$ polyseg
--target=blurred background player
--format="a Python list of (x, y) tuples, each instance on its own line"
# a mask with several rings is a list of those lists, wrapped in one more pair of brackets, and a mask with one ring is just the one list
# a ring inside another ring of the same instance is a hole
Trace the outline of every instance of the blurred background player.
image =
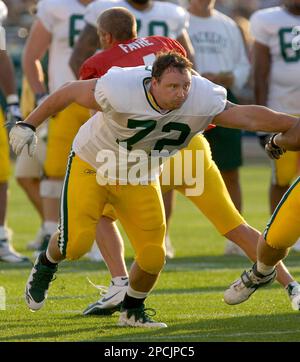
[[(24, 149), (21, 154), (17, 157), (15, 167), (15, 176), (16, 180), (27, 196), (36, 210), (41, 220), (41, 225), (34, 239), (27, 244), (27, 248), (30, 250), (35, 250), (39, 249), (47, 234), (47, 233), (44, 227), (43, 204), (40, 194), (40, 187), (43, 174), (43, 166), (46, 153), (47, 123), (38, 129), (37, 134), (39, 141), (37, 145), (37, 152), (31, 157), (28, 153), (27, 149)], [(31, 111), (42, 101), (42, 98), (36, 100), (27, 80), (24, 76), (22, 82), (22, 90), (20, 106), (22, 117), (26, 118)], [(45, 79), (42, 68), (39, 75), (40, 79)]]
[[(4, 126), (4, 114), (0, 108), (0, 261), (3, 261), (13, 263), (19, 263), (29, 260), (15, 251), (10, 243), (11, 232), (6, 226), (5, 224), (7, 208), (8, 184), (10, 171), (9, 150), (7, 134), (7, 130)], [(6, 51), (6, 41), (4, 28), (2, 28), (2, 23), (7, 15), (7, 9), (3, 1), (0, 1), (0, 88), (6, 99), (7, 108), (6, 115), (8, 127), (12, 127), (17, 121), (22, 121), (19, 106), (19, 98), (16, 89), (16, 85), (13, 66), (9, 57)]]
[[(281, 111), (294, 115), (300, 115), (300, 84), (299, 80), (300, 68), (300, 50), (293, 50), (292, 41), (295, 36), (292, 31), (294, 27), (300, 25), (300, 0), (283, 0), (281, 6), (260, 10), (254, 13), (250, 19), (252, 35), (255, 39), (253, 54), (253, 66), (255, 94), (256, 103), (260, 105), (265, 105), (277, 111)], [(272, 171), (272, 175), (269, 194), (271, 214), (273, 213), (278, 203), (289, 187), (291, 183), (299, 173), (299, 153), (295, 152), (286, 152), (280, 159), (271, 161)], [(263, 134), (259, 137), (264, 146), (270, 135)], [(300, 251), (300, 240), (295, 246), (296, 250)]]
[[(234, 94), (240, 90), (247, 81), (249, 76), (250, 66), (242, 35), (236, 23), (230, 18), (214, 9), (215, 4), (215, 0), (191, 0), (189, 8), (190, 16), (190, 20), (188, 32), (194, 48), (195, 54), (195, 68), (203, 76), (215, 83), (219, 84), (226, 88), (228, 93), (228, 100), (237, 103), (237, 99)], [(204, 133), (210, 144), (213, 158), (221, 172), (223, 178), (232, 200), (239, 212), (241, 212), (242, 206), (242, 201), (240, 184), (239, 179), (239, 168), (242, 164), (241, 135), (241, 130), (217, 127)], [(241, 252), (238, 246), (228, 241), (224, 254), (240, 254)]]
[[(41, 127), (37, 133), (39, 140), (37, 147), (37, 151), (33, 157), (30, 157), (27, 150), (25, 150), (17, 157), (15, 165), (15, 177), (18, 184), (25, 193), (37, 212), (40, 218), (41, 225), (34, 239), (27, 244), (27, 248), (30, 250), (35, 250), (39, 248), (45, 236), (42, 200), (40, 194), (40, 182), (43, 175), (43, 165), (45, 157), (46, 147), (47, 126), (45, 123), (45, 126)], [(24, 118), (41, 102), (42, 98), (35, 97), (29, 84), (26, 77), (22, 76), (21, 93), (20, 107), (22, 116)], [(17, 5), (11, 4), (11, 12), (15, 17), (17, 11), (22, 11), (22, 5), (27, 8), (30, 15), (29, 17), (26, 11), (26, 20), (25, 24), (20, 15), (18, 21), (21, 26), (27, 24), (29, 18), (30, 26), (36, 12), (36, 6), (37, 0), (29, 0)], [(47, 56), (44, 57), (42, 64), (44, 66), (39, 69), (39, 75), (40, 79), (44, 79), (44, 72), (47, 66)], [(24, 35), (28, 35), (27, 29), (21, 28), (25, 31)], [(18, 62), (18, 56), (17, 59), (17, 66), (21, 66)], [(37, 64), (38, 68), (41, 64)]]
[[(137, 21), (138, 36), (145, 37), (143, 36), (160, 35), (175, 39), (185, 48), (188, 58), (194, 63), (193, 57), (194, 51), (187, 32), (189, 14), (180, 6), (168, 2), (164, 2), (148, 0), (97, 0), (87, 7), (87, 10), (85, 15), (86, 25), (81, 34), (74, 48), (70, 61), (70, 65), (76, 76), (78, 76), (79, 68), (86, 59), (94, 54), (96, 50), (100, 45), (97, 33), (97, 19), (103, 10), (117, 6), (127, 8), (135, 17)], [(168, 229), (170, 217), (173, 209), (173, 191), (171, 191), (164, 196), (164, 201), (167, 224), (167, 231), (165, 240), (167, 251), (167, 257), (172, 258), (175, 252), (169, 236)]]
[[(24, 49), (23, 58), (23, 67), (25, 75), (34, 94), (36, 103), (46, 95), (48, 91), (51, 93), (65, 83), (75, 79), (73, 73), (68, 64), (72, 49), (77, 37), (84, 25), (83, 18), (87, 5), (94, 0), (41, 0), (37, 5), (37, 13)], [(68, 157), (73, 139), (81, 125), (89, 118), (89, 111), (83, 107), (73, 104), (66, 109), (50, 119), (48, 125), (48, 131), (46, 153), (44, 165), (44, 177), (40, 186), (40, 193), (43, 200), (44, 234), (45, 234), (41, 249), (45, 249), (52, 233), (56, 232), (59, 214), (59, 200)], [(47, 51), (49, 52), (48, 69), (48, 87), (45, 83), (44, 78), (40, 76), (41, 60)], [(96, 254), (91, 258), (100, 259), (99, 253), (96, 247)]]
[[(160, 36), (156, 36), (137, 38), (136, 25), (136, 21), (133, 15), (126, 8), (120, 7), (114, 7), (101, 13), (97, 21), (97, 31), (101, 47), (104, 51), (96, 54), (84, 62), (80, 69), (80, 79), (84, 80), (89, 79), (97, 78), (103, 75), (113, 66), (136, 66), (146, 64), (151, 64), (155, 59), (155, 53), (161, 51), (176, 50), (182, 54), (186, 55), (184, 48), (176, 40)], [(97, 240), (101, 253), (111, 272), (112, 276), (112, 284), (116, 288), (126, 286), (128, 283), (127, 272), (124, 261), (124, 243), (116, 241), (112, 246), (114, 235), (118, 232), (109, 215), (101, 218), (97, 232)], [(170, 243), (166, 248), (166, 252), (169, 258), (170, 256)], [(112, 254), (118, 259), (114, 262), (111, 258)], [(99, 238), (105, 240), (99, 242)], [(109, 252), (113, 248), (113, 253)], [(135, 49), (130, 52), (129, 49)]]

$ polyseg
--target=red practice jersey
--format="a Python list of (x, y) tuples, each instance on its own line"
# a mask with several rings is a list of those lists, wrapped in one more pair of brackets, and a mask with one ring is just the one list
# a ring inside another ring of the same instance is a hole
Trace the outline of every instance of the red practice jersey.
[(129, 67), (152, 64), (155, 59), (155, 54), (161, 51), (169, 51), (174, 50), (185, 56), (186, 56), (186, 52), (179, 42), (173, 39), (161, 36), (150, 36), (146, 37), (133, 39), (116, 44), (111, 48), (98, 53), (87, 59), (80, 68), (80, 79), (83, 80), (98, 78), (105, 74), (112, 66)]

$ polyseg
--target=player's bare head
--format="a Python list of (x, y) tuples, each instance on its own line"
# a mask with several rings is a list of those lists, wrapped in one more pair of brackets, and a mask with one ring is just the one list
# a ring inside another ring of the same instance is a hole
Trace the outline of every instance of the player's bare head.
[(191, 84), (191, 75), (192, 63), (184, 56), (174, 51), (169, 51), (171, 52), (159, 53), (153, 65), (152, 71), (151, 92), (158, 105), (163, 109), (170, 110), (180, 108), (188, 96)]
[(132, 39), (137, 37), (137, 26), (136, 21), (134, 15), (130, 11), (125, 8), (121, 7), (113, 7), (109, 9), (104, 11), (100, 15), (97, 20), (98, 32), (102, 46), (103, 39), (101, 39), (101, 35), (108, 34), (116, 41), (122, 41)]
[(166, 52), (160, 52), (157, 54), (155, 62), (153, 63), (152, 70), (152, 77), (156, 78), (159, 81), (166, 70), (174, 69), (178, 71), (183, 74), (185, 71), (191, 72), (192, 67), (192, 63), (185, 57), (179, 53), (175, 51), (170, 51)]

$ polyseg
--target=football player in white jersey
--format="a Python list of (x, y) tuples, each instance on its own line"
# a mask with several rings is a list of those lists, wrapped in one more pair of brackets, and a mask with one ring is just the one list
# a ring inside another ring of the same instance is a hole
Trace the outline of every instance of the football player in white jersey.
[[(10, 173), (9, 148), (7, 136), (7, 132), (4, 126), (4, 115), (0, 107), (0, 261), (4, 261), (12, 263), (17, 263), (27, 261), (28, 259), (14, 251), (14, 250), (10, 244), (10, 232), (5, 225), (7, 206), (7, 199), (8, 181)], [(7, 106), (6, 115), (8, 123), (14, 123), (22, 120), (19, 108), (19, 99), (16, 90), (16, 85), (13, 66), (9, 57), (6, 51), (6, 46), (5, 31), (2, 24), (7, 15), (7, 9), (5, 4), (0, 0), (0, 90), (5, 94)]]
[[(40, 254), (31, 272), (26, 287), (26, 302), (30, 309), (39, 310), (44, 304), (49, 286), (59, 262), (65, 258), (76, 259), (83, 255), (95, 238), (97, 225), (106, 203), (112, 204), (135, 250), (136, 256), (130, 272), (128, 289), (123, 302), (119, 324), (138, 327), (167, 327), (164, 323), (152, 321), (144, 306), (144, 301), (153, 287), (164, 264), (165, 252), (163, 245), (165, 230), (165, 221), (159, 184), (157, 177), (160, 168), (158, 163), (153, 161), (153, 152), (165, 150), (169, 152), (184, 148), (192, 137), (212, 122), (221, 126), (251, 130), (274, 131), (285, 132), (295, 124), (294, 117), (259, 106), (238, 106), (226, 101), (226, 90), (202, 77), (190, 75), (192, 64), (185, 57), (173, 52), (159, 54), (152, 67), (123, 68), (113, 67), (102, 78), (68, 83), (48, 97), (24, 122), (17, 125), (10, 131), (10, 144), (18, 155), (27, 144), (32, 150), (36, 143), (35, 128), (51, 115), (57, 113), (74, 101), (86, 107), (98, 111), (78, 132), (69, 158), (61, 202), (61, 220), (58, 234), (53, 235), (46, 251)], [(142, 153), (145, 157), (139, 161), (139, 173), (135, 172), (136, 162), (127, 162), (124, 156), (137, 160)], [(107, 155), (111, 156), (112, 163), (106, 164)], [(130, 182), (132, 172), (136, 177)]]
[[(300, 84), (299, 80), (300, 68), (300, 49), (293, 46), (294, 39), (300, 32), (296, 30), (300, 25), (300, 0), (284, 0), (281, 6), (269, 8), (255, 12), (250, 19), (252, 34), (255, 40), (253, 55), (254, 65), (254, 79), (256, 104), (265, 105), (275, 110), (295, 115), (300, 115)], [(272, 160), (272, 178), (270, 188), (270, 207), (272, 214), (278, 203), (298, 173), (298, 165), (299, 153), (293, 152), (287, 152), (278, 160)], [(270, 136), (262, 136), (261, 137), (262, 142)]]
[[(88, 6), (85, 16), (86, 25), (79, 38), (74, 48), (70, 61), (70, 66), (78, 77), (79, 69), (85, 59), (92, 55), (100, 45), (97, 30), (97, 19), (102, 11), (112, 7), (125, 7), (136, 17), (137, 23), (138, 36), (162, 35), (178, 40), (186, 50), (189, 59), (194, 62), (193, 56), (194, 52), (187, 31), (188, 22), (189, 16), (186, 10), (179, 6), (172, 3), (149, 0), (98, 0)], [(164, 195), (164, 200), (167, 223), (167, 227), (173, 208), (173, 190)], [(175, 252), (167, 230), (166, 237), (167, 256), (170, 258), (174, 257)]]
[[(31, 250), (35, 250), (39, 249), (45, 236), (43, 212), (43, 205), (40, 193), (40, 187), (43, 174), (43, 166), (46, 154), (47, 122), (43, 126), (38, 129), (37, 135), (39, 139), (37, 151), (33, 157), (29, 156), (27, 150), (25, 150), (17, 157), (14, 168), (16, 181), (21, 187), (36, 210), (40, 217), (41, 225), (33, 240), (27, 243), (27, 249)], [(37, 100), (34, 95), (28, 83), (27, 79), (23, 76), (22, 83), (22, 90), (20, 102), (20, 106), (22, 117), (26, 118), (29, 113), (34, 109), (36, 105), (42, 101), (42, 99)], [(44, 75), (41, 69), (41, 79), (43, 79)]]
[[(93, 0), (41, 0), (37, 5), (36, 19), (31, 29), (23, 54), (23, 64), (24, 72), (37, 101), (48, 92), (52, 93), (64, 83), (75, 79), (73, 73), (68, 64), (72, 49), (77, 37), (84, 25), (84, 15), (86, 8)], [(73, 139), (81, 125), (89, 118), (89, 111), (77, 105), (71, 105), (67, 109), (56, 115), (49, 121), (47, 146), (44, 167), (45, 178), (41, 182), (40, 192), (43, 200), (44, 224), (44, 241), (41, 246), (42, 249), (46, 248), (49, 237), (57, 228), (59, 209), (59, 201), (66, 164)], [(49, 50), (48, 73), (48, 86), (40, 76), (40, 61)]]

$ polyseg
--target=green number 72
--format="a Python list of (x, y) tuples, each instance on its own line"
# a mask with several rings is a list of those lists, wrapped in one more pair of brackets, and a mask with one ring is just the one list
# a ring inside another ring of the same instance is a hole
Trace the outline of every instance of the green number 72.
[[(169, 122), (163, 126), (162, 131), (163, 132), (169, 133), (174, 130), (180, 132), (180, 133), (177, 139), (172, 139), (164, 138), (157, 141), (153, 149), (160, 151), (164, 148), (165, 145), (169, 145), (178, 146), (184, 143), (191, 131), (190, 127), (186, 124), (177, 122)], [(126, 139), (122, 140), (117, 139), (117, 143), (126, 142), (127, 144), (127, 149), (131, 152), (133, 145), (145, 137), (154, 130), (158, 122), (154, 120), (140, 120), (128, 119), (128, 128), (132, 129), (143, 128), (132, 136)]]

